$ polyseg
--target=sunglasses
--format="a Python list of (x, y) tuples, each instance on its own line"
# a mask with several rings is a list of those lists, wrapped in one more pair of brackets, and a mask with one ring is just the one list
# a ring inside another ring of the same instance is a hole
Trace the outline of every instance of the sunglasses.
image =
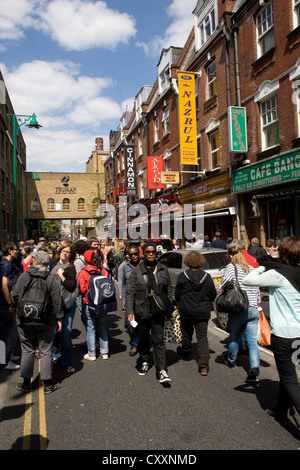
[(135, 253), (129, 253), (128, 256), (130, 257), (137, 256), (140, 254), (137, 252), (133, 252)]
[(156, 250), (147, 250), (146, 249), (145, 254), (156, 254)]

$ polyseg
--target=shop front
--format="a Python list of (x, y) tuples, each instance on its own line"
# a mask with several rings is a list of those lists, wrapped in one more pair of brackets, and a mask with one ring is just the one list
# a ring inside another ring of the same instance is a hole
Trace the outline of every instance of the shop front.
[(222, 239), (226, 241), (228, 237), (237, 238), (239, 232), (236, 202), (236, 198), (232, 191), (231, 183), (227, 173), (223, 173), (214, 177), (203, 179), (198, 182), (189, 184), (185, 188), (178, 189), (179, 201), (186, 211), (190, 206), (203, 205), (204, 229), (204, 234), (209, 236), (210, 240), (213, 240), (215, 233), (219, 231)]
[(271, 238), (278, 242), (287, 236), (293, 235), (300, 236), (300, 156), (299, 152), (290, 152), (248, 166), (245, 168), (235, 171), (233, 175), (233, 191), (238, 197), (239, 204), (241, 215), (241, 227), (244, 232), (245, 238), (249, 240), (253, 237), (257, 236), (263, 245)]

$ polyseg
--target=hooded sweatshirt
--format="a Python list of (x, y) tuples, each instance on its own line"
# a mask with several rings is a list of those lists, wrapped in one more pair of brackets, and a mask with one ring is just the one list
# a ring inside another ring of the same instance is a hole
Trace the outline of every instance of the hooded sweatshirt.
[(211, 276), (202, 269), (194, 270), (189, 269), (186, 271), (181, 273), (178, 278), (175, 290), (175, 299), (178, 304), (179, 301), (179, 311), (181, 318), (200, 320), (209, 320), (211, 309), (210, 304), (216, 297), (217, 293)]
[(95, 250), (87, 250), (84, 254), (84, 260), (87, 264), (80, 272), (77, 279), (79, 283), (79, 293), (82, 297), (82, 304), (88, 304), (87, 295), (89, 292), (89, 284), (90, 276), (97, 273), (101, 274), (106, 277), (110, 277), (108, 273), (103, 267), (104, 266), (99, 267), (94, 264), (93, 258), (95, 255)]

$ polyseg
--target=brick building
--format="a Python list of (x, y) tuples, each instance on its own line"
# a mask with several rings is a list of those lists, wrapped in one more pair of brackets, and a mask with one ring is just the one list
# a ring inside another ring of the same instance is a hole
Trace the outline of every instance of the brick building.
[[(128, 202), (140, 201), (149, 206), (158, 201), (179, 201), (181, 205), (204, 204), (204, 230), (211, 238), (218, 229), (224, 239), (230, 236), (243, 238), (247, 244), (253, 236), (258, 236), (264, 245), (267, 238), (281, 238), (289, 234), (300, 235), (299, 218), (299, 153), (300, 141), (299, 96), (300, 70), (299, 53), (300, 33), (299, 18), (300, 0), (289, 0), (285, 2), (278, 0), (197, 0), (194, 12), (194, 26), (183, 48), (171, 47), (167, 50), (163, 50), (157, 68), (157, 81), (145, 96), (143, 87), (136, 97), (134, 111), (127, 114), (126, 125), (121, 124), (119, 132), (112, 132), (110, 158), (105, 164), (109, 164), (112, 171), (110, 181), (110, 194), (116, 194), (120, 183), (126, 183), (123, 149), (128, 145), (134, 145), (136, 150), (136, 193)], [(195, 75), (197, 131), (197, 165), (182, 165), (180, 158), (179, 118), (178, 104), (179, 100), (177, 76), (179, 71), (187, 71)], [(163, 156), (163, 171), (178, 171), (180, 175), (179, 184), (167, 185), (157, 190), (148, 188), (146, 159), (148, 155)], [(247, 136), (246, 146), (234, 147), (229, 135), (229, 107), (245, 108)]]

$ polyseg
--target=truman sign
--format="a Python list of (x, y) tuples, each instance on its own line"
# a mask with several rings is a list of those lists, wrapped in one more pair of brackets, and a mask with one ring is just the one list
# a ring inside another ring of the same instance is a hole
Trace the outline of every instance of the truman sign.
[(259, 189), (268, 186), (293, 181), (300, 179), (300, 153), (294, 152), (267, 160), (234, 172), (233, 175), (233, 193), (239, 193)]

